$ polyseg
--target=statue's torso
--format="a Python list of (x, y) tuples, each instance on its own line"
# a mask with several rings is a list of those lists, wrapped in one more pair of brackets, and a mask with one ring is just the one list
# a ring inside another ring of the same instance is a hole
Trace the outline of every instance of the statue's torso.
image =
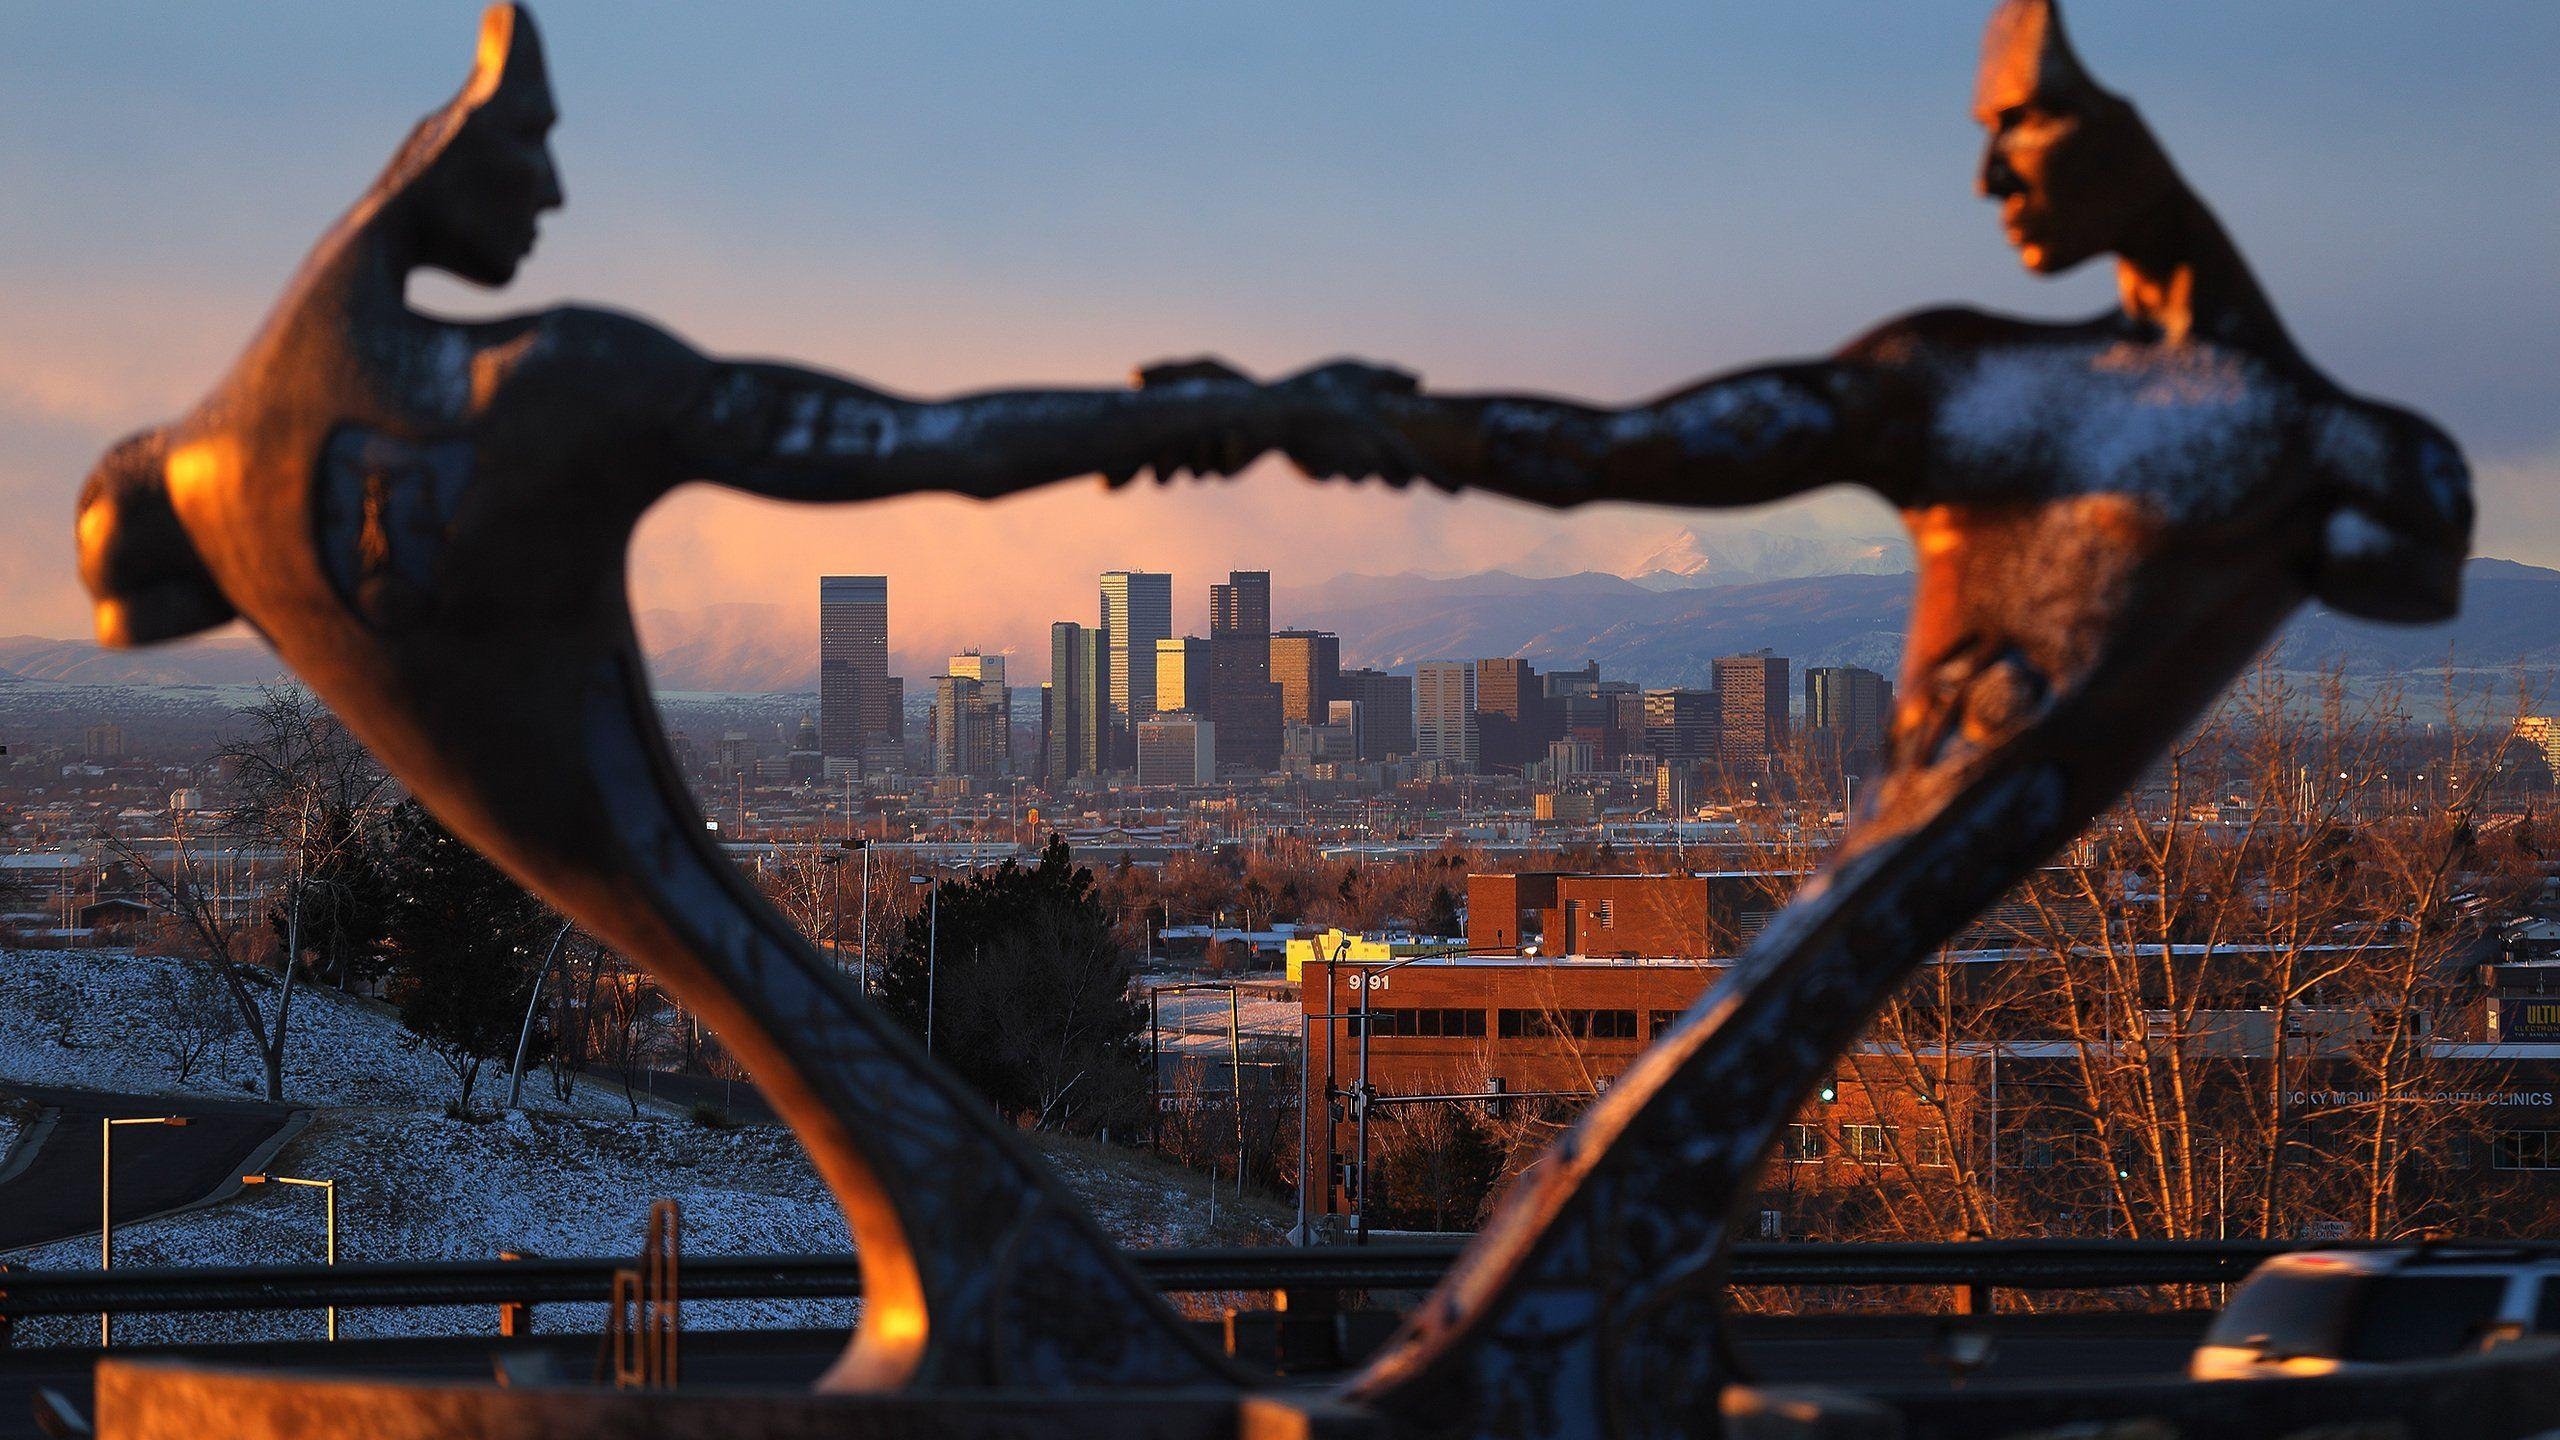
[(1965, 733), (1985, 744), (2077, 682), (2099, 655), (2192, 606), (2213, 604), (2221, 575), (2297, 561), (2308, 576), (2325, 506), (2302, 439), (2306, 418), (2327, 402), (2318, 379), (2242, 351), (2197, 341), (2161, 342), (2114, 323), (2051, 327), (1965, 315), (1938, 320), (1929, 334), (1881, 337), (1874, 347), (1908, 382), (1919, 413), (1909, 431), (1911, 480), (1901, 496), (1919, 567), (1902, 684), (1904, 728), (1918, 735)]
[[(302, 677), (400, 774), (438, 786), (449, 821), (480, 843), (592, 827), (575, 767), (526, 768), (531, 757), (577, 754), (576, 726), (594, 686), (638, 683), (625, 586), (625, 554), (632, 524), (679, 467), (663, 437), (676, 380), (631, 357), (657, 331), (622, 317), (570, 310), (459, 326), (412, 315), (366, 326), (317, 306), (255, 348), (222, 389), (179, 429), (171, 470), (192, 464), (200, 475), (181, 511), (229, 595)], [(508, 827), (480, 823), (475, 810), (516, 812)]]
[(2169, 524), (2188, 526), (2238, 522), (2303, 498), (2307, 487), (2299, 440), (2303, 417), (2314, 401), (2302, 378), (2249, 353), (2200, 341), (2166, 342), (2133, 337), (2106, 326), (2025, 327), (1980, 345), (1931, 347), (1918, 364), (1928, 408), (1918, 501), (1935, 506), (2034, 502), (2113, 495)]

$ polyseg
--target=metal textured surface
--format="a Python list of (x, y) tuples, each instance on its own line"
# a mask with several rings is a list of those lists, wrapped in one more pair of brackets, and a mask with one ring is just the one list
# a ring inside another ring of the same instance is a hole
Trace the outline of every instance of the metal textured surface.
[(317, 246), (235, 368), (193, 412), (111, 451), (81, 497), (80, 547), (103, 641), (127, 645), (177, 637), (236, 614), (248, 621), (439, 818), (519, 879), (655, 974), (719, 1032), (794, 1127), (845, 1208), (866, 1269), (870, 1317), (830, 1385), (863, 1390), (914, 1384), (1063, 1388), (1233, 1384), (1223, 1360), (1198, 1342), (993, 1115), (843, 982), (719, 855), (667, 758), (626, 607), (625, 548), (639, 514), (678, 483), (703, 478), (781, 499), (859, 500), (934, 488), (988, 496), (1078, 474), (1227, 469), (1278, 440), (1305, 403), (1202, 366), (1155, 375), (1145, 390), (1026, 392), (919, 403), (811, 370), (709, 359), (640, 318), (576, 308), (456, 325), (408, 309), (404, 279), (426, 265), (490, 286), (508, 280), (560, 192), (546, 138), (555, 110), (535, 31), (522, 9), (499, 5), (484, 18), (477, 64), (461, 96), (422, 123), (380, 180)]
[[(1309, 472), (1414, 476), (1551, 503), (1747, 504), (1833, 482), (1864, 483), (1903, 508), (1921, 565), (1887, 773), (1850, 841), (1677, 1028), (1639, 1060), (1523, 1183), (1389, 1353), (1334, 1398), (1223, 1410), (1252, 1433), (1379, 1425), (1413, 1436), (1710, 1435), (1723, 1426), (1726, 1222), (1780, 1126), (1876, 1006), (1929, 951), (2110, 802), (2306, 598), (2378, 619), (2432, 619), (2453, 609), (2470, 522), (2467, 473), (2449, 438), (2417, 416), (2347, 395), (2302, 357), (2221, 230), (2126, 103), (2089, 79), (2044, 0), (2009, 0), (1994, 17), (1976, 102), (1992, 138), (1982, 177), (2026, 263), (2046, 273), (2116, 254), (2123, 307), (2077, 326), (1940, 310), (1897, 320), (1831, 358), (1727, 376), (1621, 412), (1523, 396), (1431, 396), (1393, 372), (1340, 366), (1264, 389), (1209, 364), (1159, 371), (1140, 392), (1034, 392), (921, 404), (790, 366), (713, 361), (635, 317), (574, 308), (458, 326), (407, 310), (401, 284), (419, 265), (504, 284), (560, 194), (545, 139), (554, 111), (529, 20), (512, 6), (489, 12), (474, 75), (313, 254), (237, 367), (192, 414), (111, 451), (81, 498), (81, 560), (107, 643), (150, 643), (243, 616), (452, 829), (660, 978), (724, 1037), (797, 1132), (845, 1207), (865, 1264), (866, 1322), (828, 1388), (940, 1395), (977, 1387), (1057, 1400), (1046, 1434), (1095, 1422), (1076, 1392), (1237, 1386), (1035, 1162), (963, 1090), (850, 991), (709, 845), (659, 736), (625, 602), (625, 550), (638, 515), (679, 482), (705, 478), (785, 500), (858, 500), (933, 488), (990, 496), (1078, 473), (1229, 469), (1276, 443)], [(688, 1400), (524, 1397), (433, 1387), (341, 1387), (339, 1408), (281, 1382), (114, 1370), (109, 1433), (164, 1433), (236, 1401), (233, 1433), (711, 1433), (803, 1433), (825, 1411), (839, 1433), (1002, 1433), (964, 1405), (938, 1425), (934, 1401), (701, 1409)]]
[(2466, 471), (2449, 437), (2420, 417), (2348, 395), (2303, 359), (2226, 237), (2125, 102), (2089, 81), (2048, 3), (2011, 0), (1993, 18), (1977, 103), (1991, 138), (1981, 180), (2030, 268), (2057, 272), (2103, 252), (2118, 255), (2122, 309), (2080, 324), (2043, 324), (1949, 309), (1896, 320), (1831, 358), (1715, 379), (1624, 412), (1529, 397), (1407, 394), (1379, 402), (1409, 443), (1413, 467), (1436, 481), (1565, 506), (1612, 499), (1701, 506), (1751, 503), (1837, 481), (1867, 485), (1902, 508), (1920, 567), (1886, 770), (1849, 840), (1673, 1031), (1646, 1051), (1511, 1193), (1477, 1245), (1349, 1394), (1426, 1436), (1670, 1435), (1712, 1432), (1730, 1369), (1719, 1333), (1727, 1231), (1775, 1136), (1875, 1010), (1929, 952), (2072, 837), (2194, 719), (2305, 599), (2384, 620), (2438, 619), (2454, 610), (2471, 517)]

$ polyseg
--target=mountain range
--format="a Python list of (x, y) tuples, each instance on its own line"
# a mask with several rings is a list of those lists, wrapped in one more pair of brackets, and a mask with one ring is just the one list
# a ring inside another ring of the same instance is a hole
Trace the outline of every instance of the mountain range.
[[(1714, 657), (1767, 646), (1799, 665), (1856, 664), (1893, 673), (1908, 612), (1910, 576), (1891, 573), (1832, 574), (1720, 584), (1689, 571), (1688, 583), (1669, 583), (1670, 566), (1631, 577), (1595, 572), (1535, 578), (1498, 571), (1454, 577), (1352, 575), (1276, 593), (1273, 608), (1279, 625), (1336, 632), (1345, 664), (1405, 670), (1424, 659), (1519, 656), (1548, 668), (1598, 660), (1603, 674), (1660, 686), (1707, 686)], [(2480, 558), (2468, 566), (2464, 613), (2451, 623), (2423, 627), (2372, 626), (2315, 607), (2295, 619), (2276, 648), (2278, 667), (2302, 672), (2339, 665), (2358, 681), (2435, 674), (2449, 664), (2474, 675), (2473, 688), (2504, 685), (2507, 672), (2560, 672), (2560, 570)], [(781, 605), (723, 604), (692, 610), (646, 611), (640, 620), (655, 682), (663, 692), (805, 693), (816, 689), (815, 617)], [(104, 651), (86, 641), (0, 637), (0, 685), (17, 678), (83, 684), (236, 685), (281, 678), (281, 666), (258, 640), (233, 634), (157, 650)], [(940, 656), (900, 652), (893, 658), (901, 673), (920, 678), (940, 669)], [(1045, 656), (1027, 652), (1017, 665), (1017, 683), (1037, 683)]]

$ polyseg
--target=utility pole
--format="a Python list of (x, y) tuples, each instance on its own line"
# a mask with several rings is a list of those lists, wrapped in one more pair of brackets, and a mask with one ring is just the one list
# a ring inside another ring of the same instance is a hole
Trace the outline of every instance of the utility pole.
[(1230, 1025), (1231, 1091), (1235, 1113), (1236, 1155), (1235, 1195), (1240, 1203), (1243, 1197), (1246, 1159), (1244, 1101), (1241, 1086), (1240, 1015), (1240, 991), (1233, 983), (1227, 987), (1230, 1003)]

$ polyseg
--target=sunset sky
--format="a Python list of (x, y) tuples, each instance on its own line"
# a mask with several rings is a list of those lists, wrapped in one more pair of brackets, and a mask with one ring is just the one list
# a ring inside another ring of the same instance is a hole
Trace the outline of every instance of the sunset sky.
[[(710, 350), (790, 356), (910, 392), (1116, 380), (1138, 361), (1210, 350), (1262, 372), (1349, 352), (1396, 360), (1444, 387), (1516, 386), (1627, 400), (1738, 363), (1827, 349), (1895, 312), (1951, 300), (2050, 316), (2092, 313), (2113, 297), (2104, 267), (2045, 283), (2020, 272), (1970, 183), (1980, 140), (1966, 108), (1983, 4), (1109, 3), (615, 4), (538, 3), (565, 121), (555, 136), (570, 200), (511, 292), (420, 285), (427, 306), (477, 314), (577, 298), (646, 312)], [(115, 436), (181, 411), (226, 366), (308, 244), (467, 69), (473, 6), (94, 4), (14, 7), (0, 81), (0, 634), (85, 634), (70, 545), (71, 498), (94, 457)], [(2237, 4), (2121, 0), (2069, 9), (2081, 51), (2103, 81), (2130, 94), (2246, 250), (2308, 351), (2347, 386), (2427, 410), (2461, 438), (2481, 475), (2483, 553), (2560, 565), (2560, 98), (2560, 5), (2524, 0), (2437, 7), (2338, 0)], [(1499, 502), (1319, 489), (1270, 464), (1241, 482), (1110, 496), (1091, 481), (992, 506), (940, 499), (810, 511), (688, 490), (647, 522), (634, 566), (642, 606), (773, 600), (811, 608), (820, 571), (890, 573), (900, 641), (1033, 650), (1051, 618), (1093, 620), (1095, 571), (1125, 565), (1176, 571), (1176, 625), (1197, 628), (1207, 583), (1232, 565), (1274, 569), (1284, 587), (1343, 572), (1619, 569), (1691, 523), (1889, 532), (1882, 506), (1844, 494), (1742, 519), (1620, 509), (1561, 518)]]

